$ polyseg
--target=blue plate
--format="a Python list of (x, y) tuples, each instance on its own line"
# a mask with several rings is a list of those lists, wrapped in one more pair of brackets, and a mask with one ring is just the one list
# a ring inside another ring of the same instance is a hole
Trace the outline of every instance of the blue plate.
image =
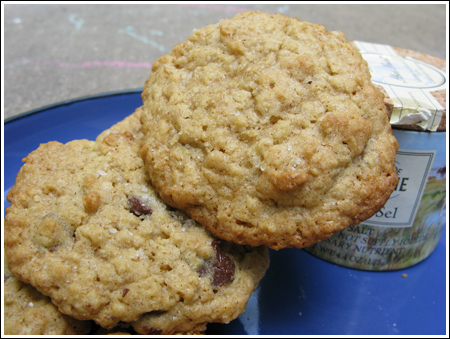
[[(349, 269), (326, 262), (302, 250), (290, 249), (270, 251), (271, 263), (269, 270), (250, 300), (244, 314), (228, 324), (210, 324), (206, 334), (237, 335), (251, 334), (270, 335), (445, 335), (447, 328), (446, 241), (445, 231), (436, 249), (427, 259), (412, 267), (398, 271), (384, 272), (372, 272)], [(74, 139), (93, 139), (101, 132), (130, 114), (141, 105), (141, 89), (105, 94), (64, 102), (25, 113), (5, 121), (4, 132), (4, 198), (5, 208), (9, 205), (5, 197), (8, 190), (13, 186), (15, 177), (21, 166), (23, 158), (42, 143), (55, 140), (65, 143)]]

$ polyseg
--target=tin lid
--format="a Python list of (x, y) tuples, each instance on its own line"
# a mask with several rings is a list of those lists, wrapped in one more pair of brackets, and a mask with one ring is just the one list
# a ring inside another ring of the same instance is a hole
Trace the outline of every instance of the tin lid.
[(446, 131), (446, 88), (447, 84), (446, 73), (446, 61), (442, 59), (423, 53), (387, 45), (377, 44), (355, 41), (355, 44), (360, 51), (363, 57), (368, 63), (373, 82), (385, 95), (385, 102), (393, 129), (394, 128), (422, 131)]

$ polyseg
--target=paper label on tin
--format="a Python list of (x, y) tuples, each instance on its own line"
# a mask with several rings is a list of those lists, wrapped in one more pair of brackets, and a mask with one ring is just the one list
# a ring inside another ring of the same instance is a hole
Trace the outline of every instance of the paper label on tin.
[(413, 124), (421, 127), (425, 130), (436, 131), (440, 123), (444, 110), (442, 106), (433, 96), (430, 92), (440, 90), (446, 89), (446, 74), (438, 68), (420, 61), (411, 58), (398, 55), (392, 47), (385, 45), (368, 43), (356, 41), (355, 44), (368, 64), (372, 77), (372, 82), (383, 87), (394, 104), (390, 122), (393, 125), (409, 125)]
[(436, 151), (398, 150), (395, 162), (399, 181), (394, 191), (385, 205), (373, 216), (369, 219), (362, 223), (370, 226), (393, 227), (409, 227), (413, 226), (419, 205), (422, 198), (431, 168), (435, 157)]

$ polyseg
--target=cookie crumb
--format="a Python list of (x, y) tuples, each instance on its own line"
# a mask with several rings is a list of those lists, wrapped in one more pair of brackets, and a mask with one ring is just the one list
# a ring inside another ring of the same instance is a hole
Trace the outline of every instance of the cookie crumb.
[(402, 275), (403, 278), (407, 278), (409, 276), (405, 273), (403, 274)]

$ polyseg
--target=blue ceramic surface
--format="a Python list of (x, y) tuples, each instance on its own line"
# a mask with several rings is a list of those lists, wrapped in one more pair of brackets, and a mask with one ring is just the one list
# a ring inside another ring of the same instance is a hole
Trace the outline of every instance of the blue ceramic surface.
[[(342, 267), (326, 262), (299, 249), (287, 249), (271, 252), (271, 265), (266, 275), (248, 303), (246, 312), (237, 319), (228, 324), (210, 324), (206, 334), (237, 335), (251, 334), (270, 335), (446, 335), (447, 312), (446, 257), (447, 236), (445, 231), (435, 251), (424, 261), (412, 267), (398, 271), (384, 272), (361, 271)], [(141, 105), (141, 89), (128, 91), (106, 94), (61, 103), (23, 114), (4, 122), (4, 203), (7, 208), (6, 193), (13, 186), (15, 177), (22, 164), (21, 160), (42, 143), (55, 140), (65, 143), (74, 139), (94, 139), (101, 132), (130, 114)]]

